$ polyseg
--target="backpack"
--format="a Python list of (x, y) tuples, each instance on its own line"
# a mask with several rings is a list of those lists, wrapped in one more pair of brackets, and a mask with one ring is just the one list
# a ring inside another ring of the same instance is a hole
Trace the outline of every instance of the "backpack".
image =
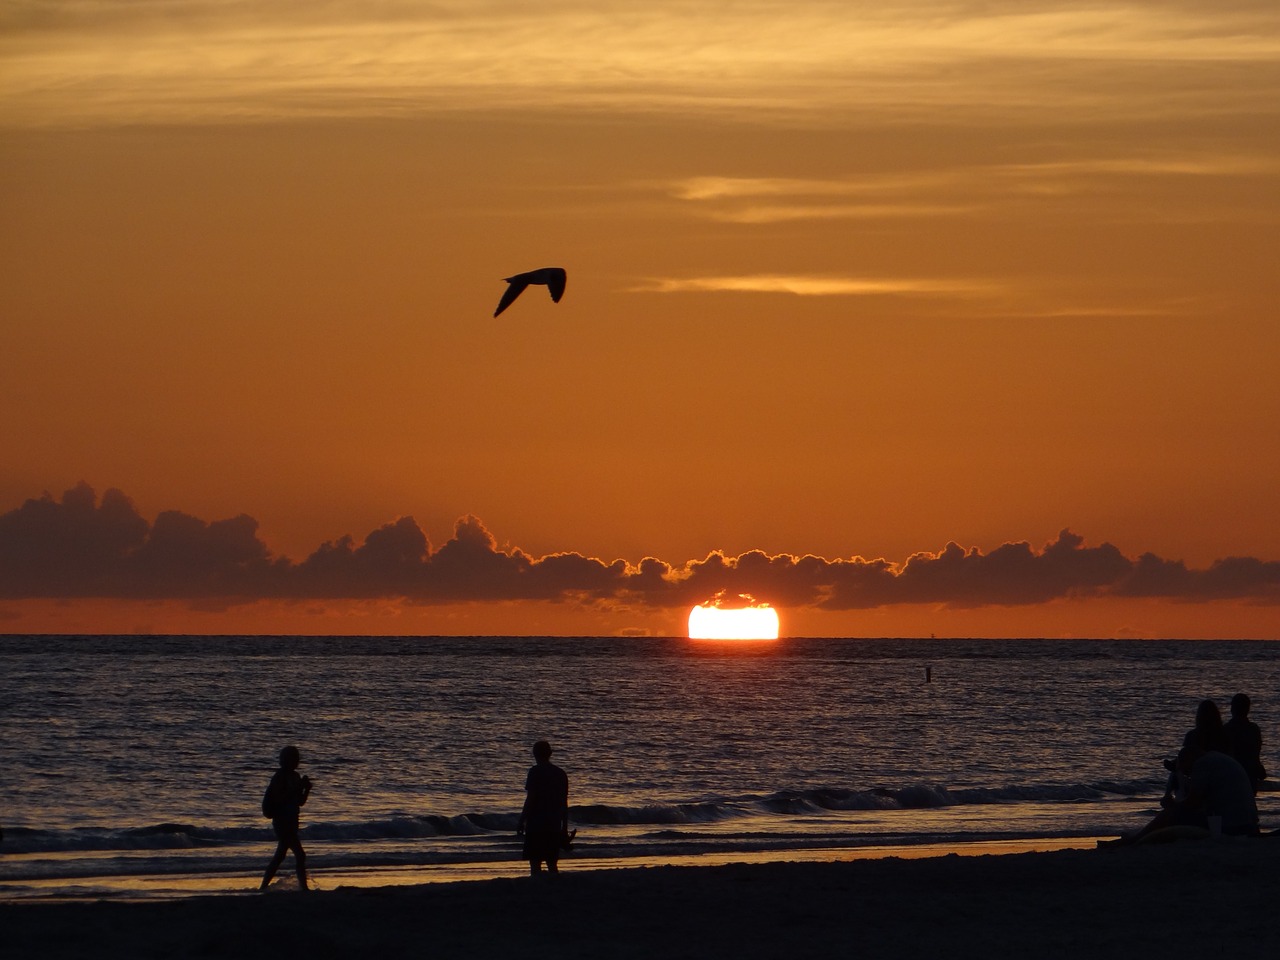
[(269, 819), (274, 819), (277, 813), (277, 804), (272, 789), (273, 783), (265, 791), (262, 802), (262, 810), (263, 816)]

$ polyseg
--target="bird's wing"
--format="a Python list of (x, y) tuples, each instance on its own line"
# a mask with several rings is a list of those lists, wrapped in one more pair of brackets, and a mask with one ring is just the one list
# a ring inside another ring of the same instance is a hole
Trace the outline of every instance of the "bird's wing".
[(528, 285), (528, 281), (524, 280), (522, 276), (517, 276), (507, 280), (509, 285), (502, 297), (498, 306), (493, 315), (495, 318), (505, 310), (520, 294)]
[(566, 286), (567, 276), (565, 269), (553, 268), (547, 272), (548, 274), (547, 283), (551, 297), (554, 302), (559, 302), (564, 292)]

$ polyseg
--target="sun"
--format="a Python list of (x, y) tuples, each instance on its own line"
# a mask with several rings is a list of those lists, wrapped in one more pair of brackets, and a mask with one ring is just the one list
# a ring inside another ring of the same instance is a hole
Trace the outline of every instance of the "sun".
[(688, 634), (690, 639), (722, 640), (776, 640), (779, 635), (779, 618), (776, 610), (768, 605), (753, 605), (742, 607), (722, 607), (718, 600), (694, 607), (689, 613)]

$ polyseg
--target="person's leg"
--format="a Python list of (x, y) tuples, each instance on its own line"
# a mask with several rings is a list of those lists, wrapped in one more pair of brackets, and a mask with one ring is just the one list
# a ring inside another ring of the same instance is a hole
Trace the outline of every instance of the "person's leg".
[(284, 839), (280, 839), (275, 852), (266, 869), (264, 877), (260, 885), (261, 890), (267, 889), (275, 875), (285, 856), (289, 848), (287, 843)]
[(296, 833), (290, 848), (294, 854), (297, 880), (300, 890), (308, 890), (308, 884), (306, 870), (306, 853)]
[(555, 845), (549, 834), (544, 831), (539, 831), (528, 836), (525, 852), (530, 864), (530, 876), (538, 876), (542, 871), (542, 865), (545, 860), (548, 868), (554, 871)]
[(1175, 821), (1174, 807), (1169, 807), (1159, 812), (1130, 839), (1135, 841), (1141, 839), (1154, 832), (1174, 825)]

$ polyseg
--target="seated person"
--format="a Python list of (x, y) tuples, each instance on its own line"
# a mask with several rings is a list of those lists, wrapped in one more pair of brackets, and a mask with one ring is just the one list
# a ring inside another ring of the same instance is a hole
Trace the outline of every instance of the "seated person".
[(1220, 817), (1222, 834), (1230, 836), (1255, 836), (1259, 834), (1259, 817), (1254, 795), (1253, 783), (1244, 767), (1234, 758), (1217, 750), (1205, 750), (1192, 762), (1188, 800), (1197, 803), (1207, 817)]
[(1246, 694), (1238, 693), (1231, 700), (1231, 719), (1223, 726), (1230, 742), (1231, 754), (1239, 761), (1251, 778), (1256, 795), (1259, 786), (1266, 778), (1267, 774), (1261, 760), (1262, 738), (1259, 726), (1248, 718), (1252, 702)]
[[(1222, 720), (1220, 710), (1211, 698), (1199, 701), (1195, 715), (1195, 726), (1189, 730), (1183, 740), (1183, 746), (1186, 746), (1190, 738), (1198, 736), (1203, 738), (1204, 750), (1217, 750), (1234, 756), (1230, 739)], [(1187, 771), (1180, 771), (1176, 759), (1173, 761), (1165, 760), (1164, 765), (1170, 772), (1162, 805), (1171, 800), (1181, 801), (1185, 799)]]
[(1187, 737), (1177, 762), (1187, 781), (1185, 800), (1162, 799), (1163, 810), (1135, 835), (1124, 839), (1128, 842), (1135, 842), (1161, 829), (1174, 826), (1192, 826), (1208, 829), (1210, 816), (1221, 818), (1222, 834), (1233, 836), (1256, 836), (1259, 832), (1258, 815), (1251, 778), (1237, 760), (1219, 750), (1206, 748), (1205, 738), (1192, 731)]

